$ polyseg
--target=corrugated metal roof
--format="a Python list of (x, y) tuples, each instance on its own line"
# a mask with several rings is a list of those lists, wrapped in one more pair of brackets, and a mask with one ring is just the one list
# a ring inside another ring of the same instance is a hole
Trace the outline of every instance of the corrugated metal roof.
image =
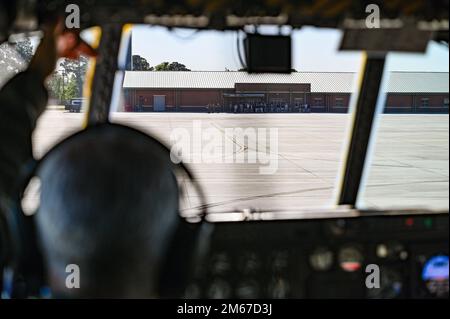
[[(126, 71), (123, 88), (188, 88), (199, 89), (203, 88), (212, 89), (234, 89), (236, 83), (311, 83), (311, 92), (347, 93), (355, 92), (355, 73), (349, 72), (298, 72), (290, 74), (249, 74), (245, 72), (212, 72), (190, 71), (183, 72), (177, 71)], [(419, 72), (391, 72), (388, 88), (388, 92), (407, 93), (418, 93), (422, 92), (431, 93), (443, 93), (448, 92), (449, 78), (449, 73)]]
[(391, 72), (388, 87), (388, 92), (397, 93), (449, 93), (449, 73), (445, 72)]
[(354, 73), (324, 73), (302, 72), (287, 74), (249, 74), (245, 72), (225, 72), (175, 71), (127, 71), (125, 75), (124, 84), (124, 88), (197, 88), (220, 89), (234, 89), (236, 83), (311, 83), (311, 92), (351, 92), (353, 83)]

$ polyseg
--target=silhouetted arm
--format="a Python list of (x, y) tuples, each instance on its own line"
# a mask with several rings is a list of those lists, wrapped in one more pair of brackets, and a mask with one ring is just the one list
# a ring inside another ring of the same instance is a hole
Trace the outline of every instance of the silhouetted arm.
[(38, 118), (45, 109), (47, 102), (48, 95), (43, 83), (43, 79), (41, 74), (32, 70), (28, 70), (17, 75), (6, 84), (0, 91), (0, 192), (1, 196), (11, 196), (15, 194), (16, 189), (14, 189), (18, 184), (18, 179), (21, 169), (25, 163), (32, 159), (32, 134)]

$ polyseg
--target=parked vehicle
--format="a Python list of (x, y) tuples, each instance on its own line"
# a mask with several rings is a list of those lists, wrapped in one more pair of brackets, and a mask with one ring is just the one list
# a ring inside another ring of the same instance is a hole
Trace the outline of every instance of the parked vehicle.
[(79, 113), (81, 110), (85, 99), (83, 98), (73, 98), (72, 100), (71, 98), (65, 106), (65, 110), (67, 110), (71, 112)]

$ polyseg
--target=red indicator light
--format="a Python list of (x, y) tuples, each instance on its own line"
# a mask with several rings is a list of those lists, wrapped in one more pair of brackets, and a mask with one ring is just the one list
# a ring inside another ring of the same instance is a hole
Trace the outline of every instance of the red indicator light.
[(342, 261), (341, 266), (344, 271), (350, 272), (354, 272), (360, 269), (362, 265), (358, 262), (343, 262)]
[(411, 227), (414, 225), (414, 219), (412, 218), (407, 218), (405, 222), (406, 226)]

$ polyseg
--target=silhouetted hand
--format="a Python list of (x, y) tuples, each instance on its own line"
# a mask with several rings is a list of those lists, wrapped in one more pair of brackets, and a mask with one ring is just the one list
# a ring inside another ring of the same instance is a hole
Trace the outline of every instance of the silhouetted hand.
[(56, 63), (59, 58), (64, 58), (77, 59), (80, 55), (95, 56), (96, 52), (84, 41), (80, 38), (79, 31), (68, 30), (64, 30), (64, 26), (62, 20), (57, 21), (59, 22), (46, 24), (43, 28), (44, 35), (29, 65), (29, 69), (35, 71), (45, 80), (54, 70)]

